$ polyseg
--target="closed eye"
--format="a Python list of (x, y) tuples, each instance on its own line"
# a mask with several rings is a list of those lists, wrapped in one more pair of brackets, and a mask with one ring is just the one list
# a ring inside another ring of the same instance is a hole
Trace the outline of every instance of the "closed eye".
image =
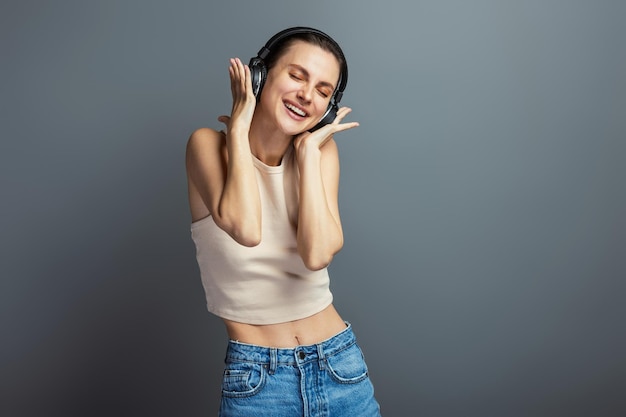
[(324, 90), (317, 90), (320, 95), (324, 98), (328, 98), (330, 94), (330, 93)]

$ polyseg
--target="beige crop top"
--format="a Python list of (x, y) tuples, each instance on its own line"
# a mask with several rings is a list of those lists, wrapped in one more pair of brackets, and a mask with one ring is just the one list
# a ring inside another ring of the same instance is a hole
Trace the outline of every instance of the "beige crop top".
[(191, 224), (191, 234), (196, 246), (196, 255), (206, 296), (208, 310), (220, 317), (234, 321), (252, 324), (273, 324), (305, 318), (322, 310), (332, 302), (332, 295), (329, 288), (329, 276), (326, 268), (316, 271), (307, 269), (297, 251), (296, 242), (297, 202), (297, 170), (292, 147), (284, 156), (280, 166), (268, 166), (253, 156), (260, 193), (262, 216), (262, 236), (260, 244), (254, 247), (246, 247), (239, 244), (215, 224), (211, 215)]

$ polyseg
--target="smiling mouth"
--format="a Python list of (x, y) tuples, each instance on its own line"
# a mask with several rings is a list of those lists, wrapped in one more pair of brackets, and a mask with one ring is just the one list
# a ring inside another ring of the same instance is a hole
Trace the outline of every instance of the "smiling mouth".
[(285, 107), (292, 112), (301, 117), (305, 117), (309, 115), (306, 112), (299, 108), (289, 103), (285, 103)]

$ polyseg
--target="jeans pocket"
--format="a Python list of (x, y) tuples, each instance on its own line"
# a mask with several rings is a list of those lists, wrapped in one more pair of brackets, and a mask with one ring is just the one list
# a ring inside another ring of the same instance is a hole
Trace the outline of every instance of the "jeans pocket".
[(248, 397), (256, 394), (261, 391), (265, 383), (265, 369), (262, 365), (253, 363), (227, 363), (224, 372), (222, 383), (222, 395), (226, 397)]
[(333, 355), (326, 358), (330, 375), (337, 382), (346, 384), (353, 383), (357, 383), (368, 378), (368, 370), (361, 350), (356, 343), (343, 350)]

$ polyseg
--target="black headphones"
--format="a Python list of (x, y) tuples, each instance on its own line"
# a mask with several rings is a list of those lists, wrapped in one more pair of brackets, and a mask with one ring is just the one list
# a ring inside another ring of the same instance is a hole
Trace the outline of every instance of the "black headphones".
[(333, 122), (336, 116), (338, 109), (338, 104), (342, 98), (343, 92), (347, 84), (348, 72), (347, 63), (342, 51), (336, 41), (322, 31), (308, 27), (293, 27), (284, 30), (273, 36), (259, 51), (256, 57), (251, 58), (249, 63), (253, 92), (258, 99), (267, 77), (267, 69), (264, 60), (268, 55), (273, 47), (279, 42), (294, 35), (312, 33), (323, 37), (329, 41), (334, 45), (341, 56), (343, 62), (341, 68), (339, 80), (338, 84), (333, 93), (326, 111), (320, 120), (310, 131), (314, 131), (325, 125)]

